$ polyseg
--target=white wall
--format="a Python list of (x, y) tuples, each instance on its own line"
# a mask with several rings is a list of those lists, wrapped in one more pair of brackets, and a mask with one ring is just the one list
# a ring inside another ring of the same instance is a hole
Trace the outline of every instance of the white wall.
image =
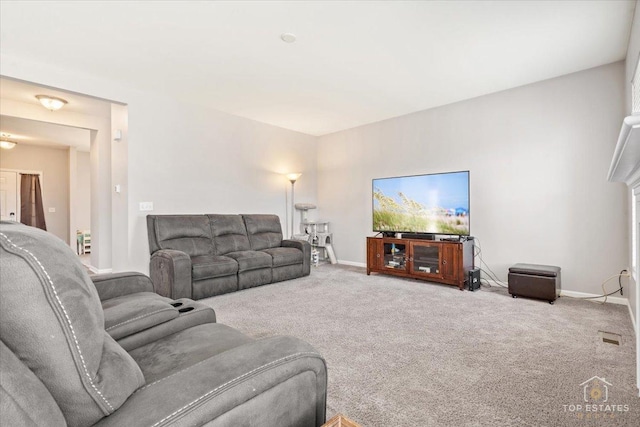
[(613, 149), (624, 112), (624, 64), (620, 62), (558, 78), (321, 137), (318, 146), (318, 198), (323, 217), (332, 223), (336, 254), (341, 261), (365, 263), (365, 237), (373, 235), (371, 225), (371, 178), (463, 170), (471, 170), (471, 233), (480, 239), (485, 260), (503, 281), (509, 266), (518, 262), (559, 265), (562, 269), (563, 289), (599, 294), (601, 281), (626, 267), (628, 262), (626, 192), (623, 184), (609, 183), (606, 179)]
[(625, 63), (625, 105), (626, 115), (630, 115), (632, 111), (631, 83), (634, 77), (634, 73), (640, 57), (640, 1), (636, 1), (636, 5), (634, 13)]
[(91, 198), (90, 173), (91, 169), (89, 152), (82, 152), (78, 151), (76, 154), (76, 200), (74, 204), (76, 228), (80, 230), (91, 230)]
[(273, 213), (279, 215), (286, 231), (286, 218), (285, 193), (291, 185), (281, 174), (294, 171), (304, 173), (296, 184), (296, 201), (316, 203), (316, 138), (194, 105), (186, 104), (174, 99), (168, 100), (161, 96), (162, 88), (156, 93), (147, 93), (128, 87), (121, 82), (103, 80), (99, 78), (5, 54), (0, 59), (3, 75), (36, 83), (112, 100), (127, 104), (128, 112), (128, 210), (127, 214), (129, 255), (126, 265), (114, 265), (114, 271), (129, 270), (148, 272), (149, 253), (146, 226), (146, 212), (139, 212), (139, 202), (154, 202), (154, 213)]
[[(629, 42), (625, 64), (625, 115), (632, 115), (632, 104), (631, 99), (632, 87), (631, 83), (634, 77), (634, 73), (640, 56), (640, 1), (637, 1)], [(629, 280), (628, 298), (632, 311), (637, 318), (638, 312), (637, 299), (638, 287), (636, 281), (637, 277)], [(628, 237), (626, 242), (629, 249), (629, 258), (628, 265), (631, 266), (632, 262), (631, 258), (632, 254), (631, 245), (632, 247), (632, 227), (630, 219), (627, 225), (627, 233)], [(628, 207), (627, 209), (629, 218), (631, 218), (631, 209), (633, 197), (632, 194), (633, 188), (628, 188)], [(635, 318), (637, 328), (640, 319)], [(640, 373), (640, 359), (639, 361), (639, 375)], [(621, 120), (619, 126), (623, 123)]]
[[(640, 0), (636, 4), (625, 64), (625, 111), (626, 115), (630, 115), (632, 111), (631, 83), (633, 79), (635, 70), (640, 56)], [(640, 390), (640, 306), (639, 302), (640, 298), (637, 280), (637, 271), (636, 276), (632, 277), (628, 280), (627, 295), (636, 330), (636, 357), (637, 371), (636, 384)], [(632, 266), (632, 225), (631, 220), (627, 220), (627, 239), (626, 244), (629, 251), (628, 266)], [(633, 201), (633, 188), (629, 188), (627, 194), (628, 208), (627, 206), (628, 218), (632, 218), (631, 212)], [(638, 218), (635, 219), (637, 224)]]

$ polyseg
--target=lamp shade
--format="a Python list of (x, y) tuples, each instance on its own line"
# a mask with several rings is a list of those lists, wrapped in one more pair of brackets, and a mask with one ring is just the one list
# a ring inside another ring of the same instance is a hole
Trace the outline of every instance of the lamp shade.
[(52, 111), (58, 110), (68, 103), (67, 101), (61, 98), (45, 95), (36, 95), (36, 97), (44, 107)]
[(292, 183), (295, 183), (298, 178), (303, 174), (299, 173), (291, 173), (286, 175), (287, 179)]

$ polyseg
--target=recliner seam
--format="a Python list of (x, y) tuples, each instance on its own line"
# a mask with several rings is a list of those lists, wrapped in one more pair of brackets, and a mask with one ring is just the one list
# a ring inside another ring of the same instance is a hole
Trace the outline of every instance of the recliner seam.
[[(297, 358), (299, 356), (315, 356), (324, 362), (324, 360), (320, 354), (312, 352), (301, 352), (286, 356), (253, 369), (224, 383), (202, 395), (196, 399), (180, 408), (154, 424), (150, 427), (156, 427), (181, 412), (185, 409), (197, 403), (204, 398), (218, 390), (236, 381), (251, 375), (256, 372), (267, 367), (274, 365), (284, 360)], [(149, 385), (149, 386), (161, 381), (172, 376), (196, 366), (205, 361), (203, 361), (182, 370)], [(146, 386), (138, 390), (143, 390)]]
[(164, 311), (172, 311), (176, 309), (172, 308), (169, 308), (167, 307), (139, 316), (111, 326), (104, 329), (107, 331), (130, 322), (141, 319), (148, 316)]
[(107, 405), (112, 412), (116, 410), (115, 409), (102, 393), (98, 389), (94, 382), (89, 372), (82, 354), (76, 334), (69, 316), (59, 296), (50, 276), (44, 267), (35, 255), (28, 250), (18, 246), (11, 241), (4, 233), (0, 233), (1, 236), (11, 245), (15, 248), (28, 254), (37, 264), (45, 275), (54, 295), (64, 314), (72, 334), (73, 339), (81, 361), (85, 374), (89, 380), (90, 385)]
[[(184, 372), (206, 362), (207, 361), (218, 356), (219, 354), (213, 356), (203, 360), (195, 364), (185, 368), (172, 374), (168, 376), (155, 381), (140, 388), (134, 393), (136, 393), (158, 383), (159, 383), (174, 376)], [(321, 354), (309, 352), (302, 352), (300, 353), (296, 353), (293, 355), (287, 356), (277, 360), (270, 363), (254, 369), (254, 371), (263, 367), (277, 362), (278, 361), (297, 355), (301, 355), (305, 354), (310, 355), (314, 355), (318, 356), (322, 358)]]

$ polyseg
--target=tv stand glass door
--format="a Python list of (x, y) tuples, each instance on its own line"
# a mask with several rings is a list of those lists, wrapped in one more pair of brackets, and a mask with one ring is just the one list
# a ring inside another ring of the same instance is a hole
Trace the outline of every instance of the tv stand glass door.
[(412, 274), (426, 275), (431, 277), (442, 278), (442, 273), (441, 269), (442, 265), (442, 245), (425, 242), (411, 242), (411, 263), (410, 270)]
[(385, 268), (408, 272), (407, 265), (408, 258), (407, 253), (408, 245), (404, 243), (396, 243), (384, 242), (383, 247), (383, 265)]

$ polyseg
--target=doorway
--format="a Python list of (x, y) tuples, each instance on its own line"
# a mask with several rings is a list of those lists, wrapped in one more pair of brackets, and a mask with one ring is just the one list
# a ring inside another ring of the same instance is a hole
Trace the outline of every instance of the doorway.
[(13, 172), (1, 170), (0, 173), (0, 219), (4, 221), (13, 221), (20, 222), (20, 213), (18, 209), (20, 205), (19, 200), (19, 194), (20, 194), (18, 186), (17, 172)]
[[(52, 197), (64, 187), (67, 195), (58, 198), (56, 204), (45, 204), (44, 208), (49, 232), (55, 229), (56, 220), (61, 221), (65, 218), (63, 225), (58, 221), (58, 232), (54, 233), (64, 240), (77, 252), (77, 230), (89, 231), (91, 238), (90, 261), (90, 269), (96, 273), (127, 270), (128, 258), (128, 131), (128, 111), (125, 104), (4, 77), (0, 77), (0, 97), (4, 103), (0, 125), (2, 133), (9, 133), (19, 144), (10, 152), (31, 151), (34, 146), (42, 146), (46, 135), (41, 135), (36, 144), (34, 132), (44, 126), (58, 126), (63, 132), (81, 131), (85, 132), (86, 150), (71, 143), (71, 135), (48, 142), (58, 146), (56, 150), (50, 148), (50, 154), (56, 152), (65, 156), (65, 182), (58, 182), (54, 177), (62, 174), (48, 173), (49, 163), (41, 165), (48, 184), (43, 193), (44, 197)], [(63, 98), (69, 102), (60, 110), (53, 112), (45, 110), (34, 96), (40, 93)], [(82, 224), (74, 205), (88, 198), (79, 194), (82, 186), (90, 188), (90, 205), (85, 216), (90, 216), (89, 224)], [(15, 153), (3, 153), (1, 167), (14, 169), (23, 168), (35, 169), (39, 166), (28, 167), (29, 163), (23, 162), (18, 165), (9, 165), (5, 163)], [(90, 170), (90, 179), (83, 178), (74, 166), (81, 163)], [(119, 189), (114, 193), (111, 182)], [(20, 119), (27, 126), (21, 127)]]

